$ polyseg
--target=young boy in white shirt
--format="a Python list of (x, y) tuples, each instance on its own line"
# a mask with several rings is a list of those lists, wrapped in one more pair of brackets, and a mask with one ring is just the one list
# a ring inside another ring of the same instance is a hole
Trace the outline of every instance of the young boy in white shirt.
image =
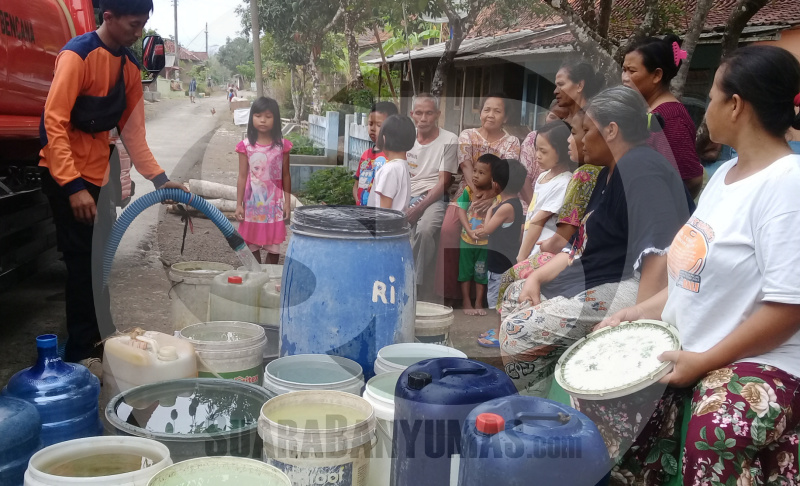
[(387, 118), (383, 123), (377, 139), (377, 146), (386, 156), (387, 161), (381, 168), (376, 171), (372, 190), (369, 195), (368, 206), (377, 207), (403, 211), (407, 210), (410, 200), (410, 177), (406, 154), (413, 147), (416, 140), (416, 129), (410, 117), (399, 115), (394, 115)]

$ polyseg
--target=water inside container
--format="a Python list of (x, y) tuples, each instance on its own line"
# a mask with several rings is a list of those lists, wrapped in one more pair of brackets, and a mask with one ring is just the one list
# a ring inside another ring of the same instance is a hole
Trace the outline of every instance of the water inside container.
[(199, 386), (191, 390), (179, 390), (146, 397), (126, 396), (117, 404), (116, 413), (119, 418), (129, 424), (154, 433), (169, 434), (196, 434), (225, 432), (243, 428), (257, 423), (260, 410), (264, 403), (261, 399), (221, 388), (203, 387)]
[(265, 415), (270, 420), (280, 424), (293, 426), (304, 429), (327, 429), (340, 428), (354, 425), (367, 419), (368, 415), (362, 411), (342, 405), (326, 403), (309, 403), (305, 404), (295, 404), (271, 411)]
[(196, 331), (187, 336), (191, 339), (198, 341), (209, 342), (234, 342), (248, 339), (252, 339), (254, 335), (250, 333), (245, 333), (228, 331), (214, 330), (207, 330), (203, 331)]
[(44, 473), (62, 477), (89, 478), (124, 474), (144, 469), (153, 465), (154, 459), (136, 454), (114, 453), (116, 454), (96, 454), (74, 458), (49, 465), (41, 469)]
[(301, 364), (303, 366), (296, 366), (277, 368), (274, 375), (279, 379), (294, 383), (307, 384), (328, 384), (337, 383), (354, 378), (355, 374), (349, 370), (334, 362), (309, 362)]

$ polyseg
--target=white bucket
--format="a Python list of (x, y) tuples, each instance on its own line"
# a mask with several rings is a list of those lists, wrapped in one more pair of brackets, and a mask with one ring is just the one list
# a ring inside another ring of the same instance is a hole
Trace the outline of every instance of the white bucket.
[(335, 486), (366, 486), (369, 472), (371, 451), (375, 442), (375, 415), (370, 403), (358, 396), (342, 392), (322, 391), (299, 391), (282, 395), (270, 400), (262, 407), (257, 430), (264, 443), (263, 458), (265, 462), (282, 470), (290, 477), (293, 486), (303, 486), (320, 484)]
[(374, 368), (375, 373), (378, 374), (394, 371), (402, 371), (413, 364), (425, 360), (435, 358), (448, 357), (467, 358), (466, 354), (454, 348), (440, 345), (419, 343), (401, 343), (387, 346), (381, 349), (378, 353)]
[(451, 326), (454, 320), (453, 308), (433, 303), (423, 302), (416, 302), (416, 309), (415, 332), (415, 341), (420, 343), (433, 344), (437, 344), (446, 346), (450, 344), (449, 334)]
[[(24, 476), (24, 486), (76, 486), (80, 485), (103, 486), (146, 486), (152, 476), (172, 464), (169, 448), (153, 440), (135, 437), (116, 437), (110, 436), (78, 439), (59, 443), (48, 447), (33, 455)], [(123, 458), (118, 456), (115, 460), (108, 456), (118, 454), (144, 457), (149, 465), (145, 468), (120, 474), (112, 474)], [(87, 459), (82, 465), (72, 465), (84, 474), (92, 474), (83, 468), (92, 468), (98, 474), (107, 474), (103, 476), (81, 477), (73, 476), (55, 475), (47, 472), (55, 472), (54, 467), (65, 471), (66, 463)]]
[(197, 262), (184, 262), (173, 264), (169, 273), (169, 278), (171, 282), (171, 288), (169, 294), (171, 301), (171, 318), (173, 329), (179, 331), (188, 325), (208, 321), (208, 306), (211, 283), (216, 275), (234, 269), (231, 265), (221, 263), (196, 261)]
[(377, 441), (371, 456), (368, 486), (389, 486), (391, 478), (391, 459), (393, 430), (395, 389), (402, 372), (397, 371), (377, 375), (368, 381), (363, 396), (373, 407), (376, 419), (376, 429)]
[(276, 468), (256, 460), (236, 457), (203, 457), (184, 461), (169, 467), (154, 476), (147, 486), (191, 486), (205, 484), (211, 485), (228, 484), (239, 486), (291, 486), (291, 482), (285, 474)]
[(217, 321), (191, 325), (180, 332), (180, 337), (193, 343), (197, 358), (198, 377), (231, 379), (259, 385), (263, 384), (263, 357), (267, 344), (266, 336), (263, 328), (256, 324), (233, 321)]
[(295, 355), (281, 358), (271, 362), (266, 366), (264, 380), (264, 388), (278, 395), (300, 390), (337, 391), (360, 395), (364, 385), (364, 379), (361, 366), (354, 361), (339, 356), (319, 355)]

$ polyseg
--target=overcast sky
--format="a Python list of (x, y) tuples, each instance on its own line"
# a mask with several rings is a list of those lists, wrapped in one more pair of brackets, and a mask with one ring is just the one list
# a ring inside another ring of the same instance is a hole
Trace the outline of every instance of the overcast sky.
[[(178, 31), (179, 41), (181, 45), (193, 51), (205, 51), (205, 24), (208, 23), (209, 37), (209, 50), (214, 51), (211, 47), (215, 45), (220, 46), (224, 45), (227, 37), (237, 37), (241, 31), (241, 22), (234, 9), (241, 4), (241, 0), (178, 0)], [(154, 0), (154, 11), (146, 28), (156, 29), (165, 39), (174, 34), (174, 11), (171, 0)]]

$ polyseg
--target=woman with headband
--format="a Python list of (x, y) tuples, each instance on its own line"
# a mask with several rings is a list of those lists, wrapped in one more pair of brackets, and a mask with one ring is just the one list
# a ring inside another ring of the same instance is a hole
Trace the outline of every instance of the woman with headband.
[(696, 198), (702, 187), (704, 170), (695, 149), (696, 127), (684, 105), (670, 92), (670, 82), (677, 74), (681, 64), (688, 54), (680, 48), (680, 39), (672, 34), (662, 39), (650, 37), (630, 47), (626, 53), (623, 65), (622, 84), (639, 91), (648, 103), (650, 112), (659, 114), (665, 122), (663, 132), (652, 135), (648, 143), (676, 167), (692, 197)]

